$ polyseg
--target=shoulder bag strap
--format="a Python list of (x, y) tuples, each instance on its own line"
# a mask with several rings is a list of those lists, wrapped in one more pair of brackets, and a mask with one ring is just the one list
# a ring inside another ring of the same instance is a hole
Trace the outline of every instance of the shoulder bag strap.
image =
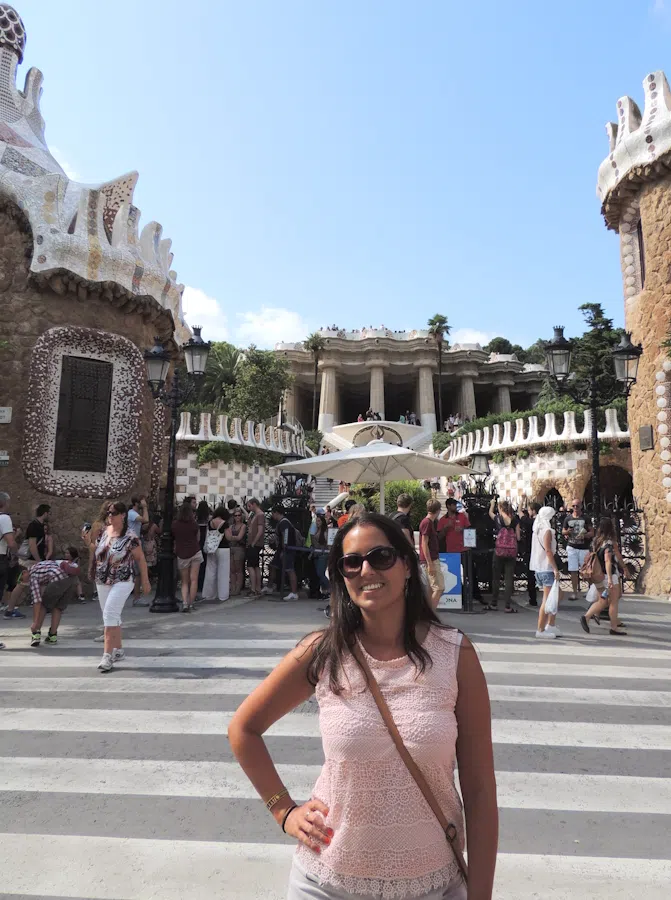
[(468, 879), (468, 871), (466, 862), (457, 842), (457, 830), (454, 824), (449, 823), (421, 771), (408, 751), (398, 730), (392, 715), (375, 678), (358, 644), (356, 642), (351, 648), (351, 652), (364, 674), (369, 688), (385, 724), (404, 763), (439, 822), (452, 849), (461, 874), (466, 884)]

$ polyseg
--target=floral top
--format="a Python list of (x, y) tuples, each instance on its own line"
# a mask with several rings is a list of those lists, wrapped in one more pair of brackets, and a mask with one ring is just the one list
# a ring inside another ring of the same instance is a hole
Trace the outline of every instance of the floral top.
[(132, 532), (127, 531), (125, 535), (111, 537), (104, 529), (98, 540), (95, 552), (95, 583), (106, 585), (112, 585), (133, 580), (134, 575), (132, 551), (140, 547), (140, 541)]

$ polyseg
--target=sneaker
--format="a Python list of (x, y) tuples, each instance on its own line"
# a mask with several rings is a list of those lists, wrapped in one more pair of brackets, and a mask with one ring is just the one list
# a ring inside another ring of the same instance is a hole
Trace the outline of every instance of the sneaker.
[(98, 643), (104, 642), (104, 633), (95, 637), (93, 640)]
[(141, 598), (133, 601), (132, 606), (135, 607), (148, 607), (151, 605), (151, 601), (147, 598)]
[(567, 597), (568, 601), (576, 601), (577, 599), (576, 595), (570, 595)]
[(273, 589), (272, 588), (268, 586), (264, 586), (263, 588), (262, 586), (260, 593), (263, 595), (271, 594), (273, 593)]
[(298, 600), (299, 598), (297, 593), (290, 592), (290, 593), (283, 598), (283, 600), (288, 601)]
[(114, 649), (112, 653), (112, 662), (117, 662), (121, 661), (125, 659), (125, 651), (122, 649)]
[(10, 611), (4, 611), (4, 618), (8, 619), (15, 618), (26, 618), (25, 614), (21, 613), (19, 609), (15, 608), (14, 610)]
[(30, 646), (35, 647), (39, 646), (41, 641), (41, 632), (33, 632), (31, 635), (31, 642)]
[(101, 672), (105, 673), (110, 672), (113, 668), (113, 664), (112, 655), (108, 653), (104, 653), (98, 668)]
[(49, 632), (45, 639), (45, 644), (56, 644), (58, 640), (57, 634), (52, 634)]
[(541, 631), (536, 631), (535, 636), (538, 639), (556, 639), (556, 633), (547, 630)]
[(563, 634), (560, 629), (556, 626), (551, 626), (547, 625), (545, 630), (554, 633), (556, 637), (561, 637), (564, 635)]

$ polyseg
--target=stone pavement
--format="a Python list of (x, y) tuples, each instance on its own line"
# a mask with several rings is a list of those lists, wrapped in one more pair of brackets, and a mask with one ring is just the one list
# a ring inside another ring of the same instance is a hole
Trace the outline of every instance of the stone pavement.
[[(244, 605), (205, 606), (192, 615), (151, 615), (143, 608), (125, 612), (128, 659), (107, 676), (99, 674), (98, 611), (94, 604), (71, 608), (65, 613), (58, 646), (29, 647), (27, 620), (0, 621), (0, 638), (9, 645), (0, 655), (0, 847), (0, 897), (95, 898), (102, 900), (283, 900), (292, 849), (234, 762), (226, 738), (226, 726), (239, 702), (301, 635), (325, 623), (315, 600), (276, 605), (261, 599)], [(579, 628), (577, 604), (564, 603), (557, 620), (566, 637), (547, 644), (533, 640), (534, 612), (450, 616), (478, 645), (491, 691), (501, 822), (501, 838), (496, 900), (632, 900), (668, 900), (671, 873), (671, 607), (664, 603), (627, 599), (620, 610), (631, 636), (612, 639), (605, 630), (587, 637)], [(314, 702), (310, 701), (270, 730), (267, 743), (295, 797), (308, 797), (322, 759)]]

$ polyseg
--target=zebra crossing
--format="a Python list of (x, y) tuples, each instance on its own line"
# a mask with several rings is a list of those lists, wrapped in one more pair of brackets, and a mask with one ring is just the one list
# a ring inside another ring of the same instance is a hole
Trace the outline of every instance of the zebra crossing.
[[(293, 844), (277, 828), (232, 757), (226, 736), (228, 722), (242, 699), (314, 623), (307, 620), (282, 629), (278, 639), (253, 623), (241, 637), (197, 637), (190, 626), (163, 636), (126, 640), (127, 658), (110, 676), (94, 671), (100, 648), (77, 634), (53, 647), (30, 650), (23, 635), (9, 637), (0, 667), (0, 897), (85, 898), (92, 900), (211, 900), (284, 900)], [(671, 656), (668, 645), (643, 639), (616, 646), (577, 634), (542, 647), (521, 631), (474, 634), (490, 687), (501, 821), (501, 837), (495, 896), (499, 900), (667, 899), (671, 891)], [(322, 762), (315, 702), (309, 701), (272, 727), (266, 738), (281, 775), (296, 798), (308, 798)]]

